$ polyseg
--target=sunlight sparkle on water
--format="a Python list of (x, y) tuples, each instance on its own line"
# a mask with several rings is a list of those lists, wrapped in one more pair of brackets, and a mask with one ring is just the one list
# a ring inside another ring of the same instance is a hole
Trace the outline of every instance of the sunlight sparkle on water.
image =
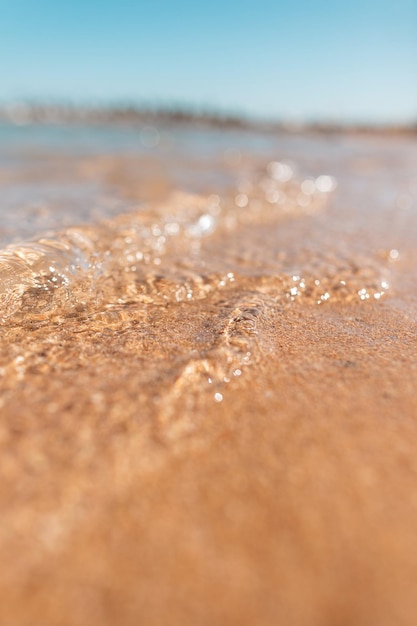
[(323, 193), (329, 193), (335, 190), (337, 186), (337, 182), (335, 178), (331, 176), (327, 175), (321, 175), (316, 179), (315, 184), (317, 190)]
[(236, 205), (240, 208), (243, 208), (247, 206), (248, 204), (248, 196), (242, 192), (235, 197), (235, 201)]
[(301, 184), (301, 189), (303, 193), (303, 194), (310, 195), (314, 194), (316, 190), (316, 185), (314, 180), (310, 179), (305, 179)]
[(273, 161), (268, 164), (267, 170), (269, 175), (276, 180), (282, 182), (288, 182), (292, 178), (294, 173), (293, 169), (289, 163), (283, 162)]

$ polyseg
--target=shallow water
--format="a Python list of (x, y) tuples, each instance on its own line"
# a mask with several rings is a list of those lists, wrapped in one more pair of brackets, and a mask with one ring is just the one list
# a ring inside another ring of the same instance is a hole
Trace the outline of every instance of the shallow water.
[[(22, 304), (12, 293), (24, 295), (27, 286), (49, 294), (51, 311), (56, 298), (74, 306), (78, 298), (86, 300), (86, 294), (75, 293), (78, 283), (88, 284), (94, 301), (101, 300), (99, 284), (105, 273), (124, 272), (123, 283), (149, 283), (153, 275), (170, 273), (170, 280), (182, 281), (175, 268), (187, 267), (197, 281), (204, 274), (236, 272), (274, 277), (289, 283), (295, 297), (310, 295), (313, 300), (325, 296), (327, 286), (338, 291), (333, 297), (379, 298), (387, 291), (393, 263), (412, 250), (416, 213), (416, 147), (410, 139), (377, 137), (270, 135), (246, 131), (195, 130), (187, 128), (145, 129), (155, 145), (143, 145), (143, 130), (108, 128), (26, 127), (0, 127), (0, 152), (2, 191), (0, 206), (3, 245), (16, 242), (3, 252), (3, 320), (11, 316)], [(32, 310), (40, 309), (35, 298)], [(20, 243), (33, 239), (39, 243)]]
[(415, 528), (417, 513), (415, 490), (416, 399), (415, 317), (416, 310), (417, 146), (413, 138), (388, 136), (267, 134), (250, 131), (198, 129), (186, 126), (137, 129), (96, 127), (1, 127), (0, 132), (0, 314), (1, 506), (0, 555), (11, 566), (0, 580), (2, 610), (7, 623), (32, 624), (35, 612), (44, 624), (255, 624), (414, 623), (413, 600), (417, 582)]

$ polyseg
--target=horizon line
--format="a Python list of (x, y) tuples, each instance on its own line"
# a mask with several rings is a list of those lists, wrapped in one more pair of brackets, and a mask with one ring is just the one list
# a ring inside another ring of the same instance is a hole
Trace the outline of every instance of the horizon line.
[(417, 113), (414, 120), (400, 121), (372, 121), (367, 118), (358, 119), (312, 116), (307, 119), (286, 119), (252, 115), (248, 113), (228, 110), (209, 105), (201, 106), (175, 102), (169, 103), (153, 103), (126, 98), (110, 100), (96, 99), (84, 102), (61, 98), (49, 99), (21, 98), (0, 101), (0, 122), (8, 122), (14, 125), (21, 126), (37, 123), (47, 124), (87, 122), (92, 123), (135, 124), (153, 121), (180, 123), (201, 123), (205, 125), (265, 130), (300, 131), (310, 130), (323, 131), (417, 131)]

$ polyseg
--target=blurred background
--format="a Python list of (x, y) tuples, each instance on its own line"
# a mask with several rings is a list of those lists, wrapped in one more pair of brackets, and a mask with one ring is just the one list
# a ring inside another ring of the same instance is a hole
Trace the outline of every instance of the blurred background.
[(0, 105), (27, 102), (104, 106), (130, 106), (163, 109), (171, 108), (198, 113), (213, 113), (295, 123), (414, 124), (417, 118), (417, 4), (414, 0), (365, 0), (337, 1), (315, 0), (276, 1), (234, 0), (199, 3), (189, 0), (168, 1), (126, 0), (76, 0), (66, 3), (49, 0), (0, 0)]

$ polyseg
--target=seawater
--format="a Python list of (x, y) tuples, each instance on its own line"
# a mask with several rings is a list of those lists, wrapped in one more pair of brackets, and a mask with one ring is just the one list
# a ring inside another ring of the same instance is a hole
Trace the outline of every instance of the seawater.
[[(409, 232), (415, 218), (417, 181), (415, 176), (416, 146), (408, 138), (280, 134), (181, 127), (144, 128), (35, 126), (0, 126), (0, 230), (3, 247), (1, 255), (1, 319), (69, 311), (80, 301), (99, 307), (142, 298), (143, 291), (156, 301), (196, 297), (219, 286), (226, 275), (258, 276), (261, 280), (279, 281), (281, 294), (292, 301), (303, 297), (319, 304), (336, 299), (381, 299), (390, 288), (392, 264), (410, 247)], [(149, 288), (161, 275), (170, 286)], [(114, 293), (108, 290), (109, 275)]]

